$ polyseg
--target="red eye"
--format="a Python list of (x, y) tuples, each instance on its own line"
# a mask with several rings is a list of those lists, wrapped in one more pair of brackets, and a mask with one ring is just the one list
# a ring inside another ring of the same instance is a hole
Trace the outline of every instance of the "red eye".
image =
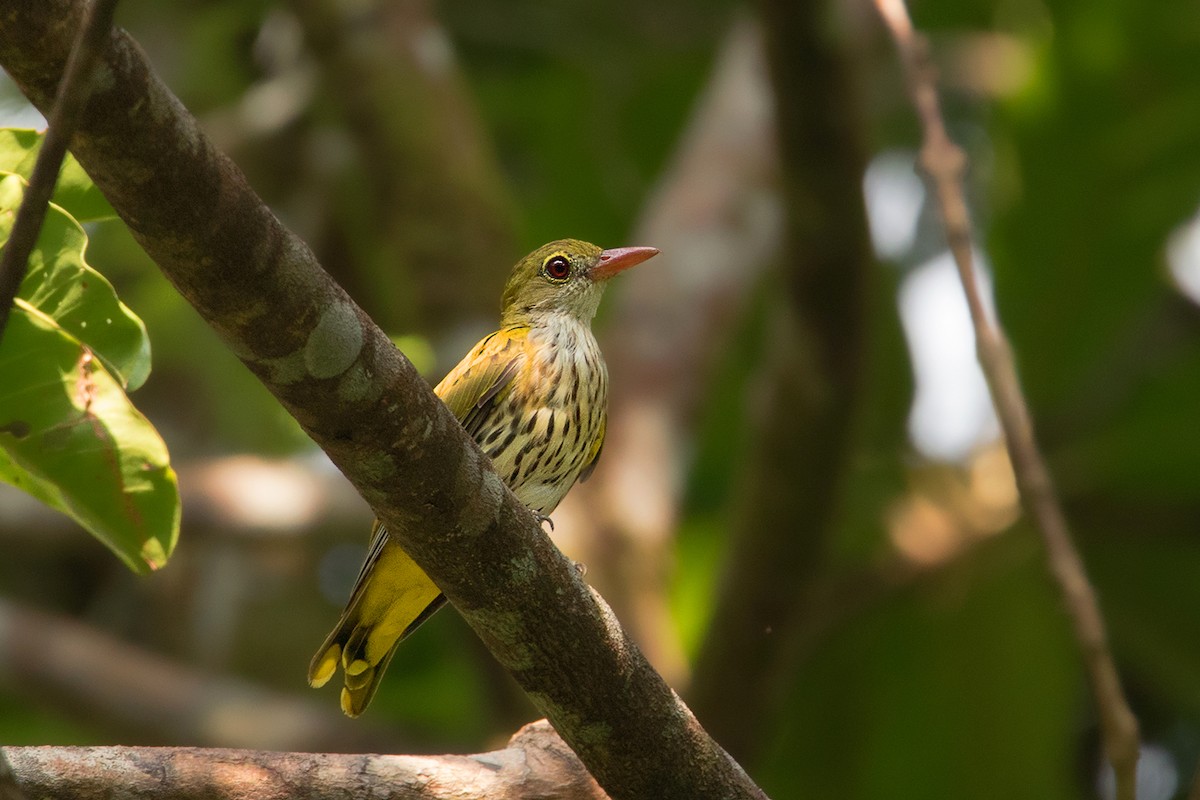
[(544, 264), (544, 271), (547, 276), (554, 280), (565, 280), (570, 274), (570, 262), (563, 256), (559, 255), (551, 258)]

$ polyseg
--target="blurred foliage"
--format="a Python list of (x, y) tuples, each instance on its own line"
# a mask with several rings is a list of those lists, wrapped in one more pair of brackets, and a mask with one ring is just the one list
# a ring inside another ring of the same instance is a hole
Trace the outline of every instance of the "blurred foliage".
[(796, 689), (789, 701), (790, 722), (769, 760), (767, 787), (777, 796), (874, 797), (1071, 797), (1078, 713), (1084, 704), (1071, 634), (1061, 614), (1047, 613), (1057, 605), (1054, 590), (1045, 579), (1031, 532), (1019, 530), (930, 580), (902, 590), (874, 606), (828, 640), (796, 677)]
[(732, 8), (726, 0), (704, 0), (694, 3), (671, 0), (649, 4), (625, 3), (604, 7), (579, 0), (548, 5), (530, 0), (483, 7), (474, 3), (449, 0), (441, 4), (442, 17), (453, 33), (475, 93), (524, 216), (521, 232), (522, 251), (566, 235), (612, 246), (624, 241), (640, 204), (671, 151), (706, 75)]
[[(1200, 6), (1185, 2), (1003, 0), (993, 3), (922, 0), (911, 8), (941, 66), (950, 131), (969, 149), (973, 212), (1037, 424), (1108, 620), (1120, 668), (1149, 742), (1171, 753), (1168, 797), (1184, 797), (1200, 751), (1200, 582), (1194, 576), (1200, 560), (1200, 313), (1168, 275), (1167, 242), (1200, 206), (1200, 118)], [(943, 249), (943, 237), (926, 207), (911, 248), (877, 280), (861, 406), (827, 575), (831, 601), (814, 608), (785, 697), (786, 721), (763, 754), (745, 765), (773, 797), (1095, 797), (1100, 758), (1090, 692), (1035, 534), (1022, 522), (1001, 533), (972, 531), (970, 503), (912, 478), (923, 469), (963, 481), (970, 465), (926, 465), (904, 431), (913, 381), (895, 311), (895, 293), (912, 270)], [(445, 0), (435, 11), (445, 25), (520, 217), (513, 237), (524, 249), (563, 235), (625, 244), (641, 204), (670, 156), (735, 8), (728, 2), (511, 3), (494, 6)], [(219, 531), (185, 531), (173, 568), (147, 582), (97, 580), (91, 604), (48, 594), (37, 601), (78, 612), (163, 650), (300, 693), (304, 664), (334, 618), (347, 586), (320, 597), (315, 578), (330, 543), (360, 535), (344, 532), (237, 553), (258, 565), (236, 594), (221, 580)], [(264, 3), (124, 4), (123, 19), (173, 87), (301, 236), (322, 240), (335, 216), (323, 193), (355, 170), (340, 122), (314, 99), (272, 130), (252, 129), (246, 96), (280, 71), (282, 46), (262, 30), (286, 30), (287, 7)], [(121, 225), (95, 224), (89, 255), (146, 323), (155, 348), (155, 371), (140, 396), (178, 458), (249, 450), (295, 453), (305, 440), (275, 404), (156, 272)], [(743, 465), (773, 287), (764, 283), (721, 347), (696, 429), (676, 557), (672, 612), (690, 648), (702, 637)], [(442, 613), (401, 649), (372, 711), (448, 747), (472, 751), (511, 733), (511, 705), (455, 615)], [(919, 140), (890, 45), (871, 22), (858, 22), (868, 141), (877, 152), (915, 149)], [(394, 331), (421, 361), (458, 357), (476, 333), (402, 328)], [(0, 697), (0, 741), (30, 741), (39, 719), (37, 697)], [(897, 543), (897, 508), (924, 508), (916, 533), (954, 544), (918, 558)], [(141, 608), (185, 607), (184, 623), (131, 624)], [(224, 613), (227, 654), (218, 658), (203, 635)], [(480, 270), (499, 281), (517, 253), (505, 252)], [(233, 593), (224, 612), (201, 601)], [(399, 300), (371, 295), (372, 312)]]

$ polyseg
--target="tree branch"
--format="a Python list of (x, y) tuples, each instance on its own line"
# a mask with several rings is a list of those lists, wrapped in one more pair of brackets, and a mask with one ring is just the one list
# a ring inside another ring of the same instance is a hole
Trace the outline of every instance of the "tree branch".
[(603, 800), (605, 796), (578, 759), (545, 721), (529, 724), (515, 734), (505, 749), (471, 756), (336, 755), (223, 749), (99, 747), (8, 747), (17, 783), (31, 797), (67, 797), (90, 800), (117, 796), (130, 799), (168, 797), (178, 800), (332, 800), (384, 796), (398, 800), (450, 800), (467, 796), (512, 800)]
[(0, 747), (0, 800), (27, 800), (26, 794), (22, 790), (5, 748)]
[[(152, 73), (140, 50), (124, 32), (114, 32), (103, 58), (112, 79), (89, 100), (72, 151), (164, 273), (347, 476), (414, 559), (440, 587), (496, 657), (508, 669), (610, 795), (617, 798), (763, 797), (762, 792), (709, 736), (623, 632), (611, 614), (496, 475), (476, 445), (389, 340), (316, 263), (308, 247), (284, 228), (247, 185), (240, 171), (211, 145), (189, 114)], [(69, 41), (86, 8), (85, 0), (29, 0), (9, 5), (0, 24), (0, 62), (35, 105), (46, 108), (61, 74)]]
[(0, 258), (0, 339), (3, 335), (11, 307), (26, 273), (29, 256), (35, 246), (72, 132), (76, 126), (91, 87), (87, 85), (94, 62), (111, 26), (117, 0), (95, 0), (79, 32), (65, 68), (62, 82), (48, 119), (48, 129), (29, 181), (29, 185)]
[(1067, 523), (1035, 439), (1031, 416), (1017, 377), (1010, 347), (998, 321), (990, 318), (978, 287), (973, 265), (970, 223), (962, 186), (966, 155), (947, 135), (940, 110), (934, 73), (925, 39), (914, 30), (903, 0), (875, 0), (876, 6), (896, 42), (909, 91), (923, 130), (920, 165), (936, 196), (947, 237), (967, 299), (975, 333), (977, 352), (1000, 420), (1025, 510), (1042, 534), (1049, 565), (1069, 613), (1099, 711), (1105, 749), (1116, 775), (1118, 800), (1135, 799), (1138, 752), (1138, 724), (1123, 693), (1096, 598), (1080, 556), (1071, 539)]

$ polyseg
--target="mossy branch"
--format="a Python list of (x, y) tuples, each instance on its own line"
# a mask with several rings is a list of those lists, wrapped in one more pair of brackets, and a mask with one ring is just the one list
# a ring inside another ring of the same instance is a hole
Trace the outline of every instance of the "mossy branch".
[[(114, 31), (100, 60), (106, 78), (88, 101), (70, 148), (166, 276), (339, 467), (412, 556), (433, 579), (610, 795), (617, 798), (763, 797), (762, 792), (705, 731), (628, 638), (603, 603), (541, 531), (534, 518), (503, 485), (484, 456), (405, 358), (316, 262), (309, 248), (275, 218), (229, 159), (217, 151), (185, 109), (153, 73), (140, 49), (125, 33)], [(0, 22), (0, 62), (36, 106), (48, 109), (62, 74), (70, 44), (88, 6), (84, 0), (29, 0), (8, 5)]]

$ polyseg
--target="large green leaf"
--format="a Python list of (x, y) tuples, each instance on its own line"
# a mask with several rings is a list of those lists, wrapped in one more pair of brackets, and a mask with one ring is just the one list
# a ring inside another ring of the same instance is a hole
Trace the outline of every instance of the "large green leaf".
[[(145, 380), (150, 371), (150, 348), (144, 325), (117, 297), (110, 283), (83, 260), (87, 239), (80, 225), (60, 207), (50, 205), (37, 244), (29, 259), (27, 275), (17, 295), (54, 320), (75, 338), (87, 345), (129, 390), (137, 389)], [(0, 179), (0, 242), (7, 241), (24, 192), (24, 180), (14, 173)]]
[(169, 464), (165, 445), (153, 427), (132, 405), (119, 384), (91, 350), (44, 313), (19, 300), (12, 310), (0, 348), (0, 477), (76, 519), (137, 572), (162, 567), (176, 542), (179, 522), (179, 501), (175, 475)]
[[(79, 224), (62, 208), (51, 203), (28, 263), (28, 269), (0, 343), (0, 478), (77, 520), (137, 572), (163, 566), (178, 536), (179, 496), (164, 444), (151, 424), (131, 404), (122, 387), (136, 388), (144, 382), (150, 370), (149, 343), (143, 323), (118, 298), (107, 280), (83, 261), (87, 238)], [(24, 193), (25, 181), (17, 173), (0, 176), (0, 242), (7, 242)], [(31, 168), (36, 136), (31, 140), (22, 131), (0, 131), (0, 161), (20, 169)], [(55, 195), (87, 212), (90, 182), (77, 168), (63, 170), (69, 186)], [(16, 158), (25, 146), (26, 159)]]
[[(74, 157), (68, 154), (64, 160), (52, 200), (80, 222), (85, 222), (114, 217), (115, 212), (107, 200), (95, 186)], [(34, 165), (44, 137), (43, 133), (30, 129), (0, 128), (0, 171), (19, 174), (27, 180), (31, 177)]]

